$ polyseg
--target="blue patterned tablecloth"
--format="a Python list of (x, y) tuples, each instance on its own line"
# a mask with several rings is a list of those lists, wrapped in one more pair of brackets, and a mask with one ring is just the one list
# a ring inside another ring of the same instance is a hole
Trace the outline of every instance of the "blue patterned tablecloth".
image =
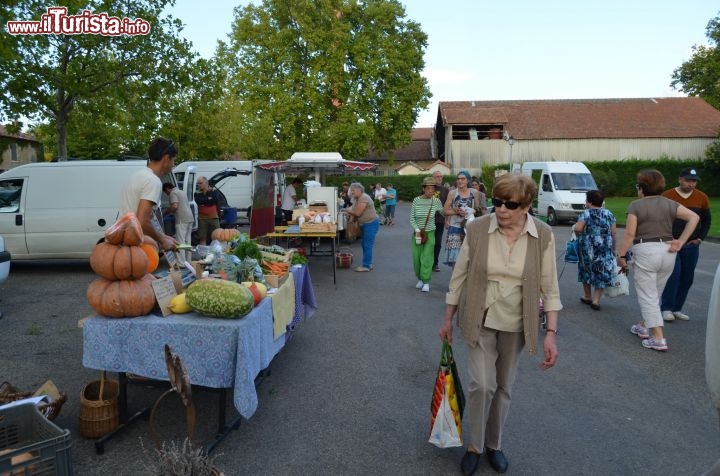
[[(161, 317), (152, 315), (125, 319), (115, 319), (95, 316), (85, 321), (83, 328), (83, 365), (88, 368), (118, 372), (128, 372), (155, 379), (168, 380), (163, 348), (168, 343), (173, 351), (182, 358), (192, 384), (215, 388), (232, 388), (234, 406), (245, 419), (250, 418), (257, 409), (258, 401), (254, 381), (259, 372), (266, 368), (285, 344), (287, 337), (273, 338), (273, 321), (271, 300), (267, 298), (242, 319), (230, 320), (205, 317), (194, 313)], [(304, 267), (292, 269), (296, 285), (296, 313), (287, 330), (292, 330), (296, 324), (313, 314), (317, 307), (308, 270)]]

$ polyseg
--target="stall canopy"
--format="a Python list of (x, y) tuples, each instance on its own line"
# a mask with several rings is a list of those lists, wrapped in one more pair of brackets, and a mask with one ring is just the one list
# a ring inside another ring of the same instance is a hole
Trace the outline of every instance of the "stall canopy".
[(267, 170), (275, 170), (293, 174), (297, 174), (312, 171), (315, 175), (315, 180), (321, 181), (321, 174), (343, 174), (349, 171), (367, 171), (375, 169), (378, 165), (367, 162), (351, 161), (343, 159), (340, 153), (334, 152), (296, 152), (287, 160), (262, 164), (256, 167)]

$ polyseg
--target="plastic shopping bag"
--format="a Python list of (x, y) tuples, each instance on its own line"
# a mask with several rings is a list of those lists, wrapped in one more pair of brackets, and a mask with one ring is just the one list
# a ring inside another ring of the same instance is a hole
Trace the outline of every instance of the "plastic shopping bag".
[(437, 373), (431, 406), (430, 443), (441, 448), (446, 448), (462, 446), (462, 416), (465, 404), (465, 398), (449, 343), (445, 339), (442, 350), (440, 366)]
[(579, 263), (578, 246), (578, 241), (574, 229), (571, 233), (571, 239), (566, 242), (565, 262), (570, 263)]
[(616, 276), (616, 283), (612, 286), (605, 289), (605, 295), (609, 297), (617, 297), (627, 295), (629, 295), (629, 281), (625, 273), (618, 273)]

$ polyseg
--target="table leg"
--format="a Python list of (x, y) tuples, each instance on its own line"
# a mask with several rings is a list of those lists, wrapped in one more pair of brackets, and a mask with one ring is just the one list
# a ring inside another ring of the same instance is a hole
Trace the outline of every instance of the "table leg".
[(333, 282), (335, 286), (336, 284), (336, 251), (335, 238), (332, 238), (331, 241), (332, 256), (331, 257), (332, 261), (333, 273)]

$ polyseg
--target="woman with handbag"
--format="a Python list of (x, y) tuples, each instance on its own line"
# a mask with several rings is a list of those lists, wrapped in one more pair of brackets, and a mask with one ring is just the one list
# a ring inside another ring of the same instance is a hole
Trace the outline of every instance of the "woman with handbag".
[(376, 236), (379, 230), (380, 222), (374, 206), (373, 200), (365, 191), (364, 187), (361, 183), (355, 182), (350, 184), (349, 191), (353, 201), (353, 205), (345, 210), (351, 217), (355, 217), (359, 223), (361, 229), (362, 265), (355, 268), (354, 271), (359, 272), (367, 272), (373, 270), (373, 250)]
[(591, 190), (586, 193), (586, 208), (579, 216), (573, 229), (578, 235), (578, 281), (582, 283), (585, 297), (580, 298), (581, 302), (590, 306), (594, 310), (600, 310), (599, 303), (605, 288), (613, 286), (617, 277), (615, 256), (616, 242), (616, 221), (614, 215), (607, 209), (603, 208), (604, 194), (598, 190)]
[(465, 236), (464, 222), (466, 218), (468, 209), (475, 209), (479, 212), (475, 216), (485, 215), (487, 213), (486, 198), (483, 193), (470, 187), (471, 175), (465, 170), (459, 172), (457, 176), (456, 189), (450, 192), (444, 204), (444, 213), (447, 218), (446, 222), (447, 226), (447, 236), (445, 245), (446, 251), (445, 263), (453, 268)]
[(498, 178), (492, 190), (495, 213), (474, 220), (467, 226), (467, 235), (460, 250), (446, 297), (446, 308), (439, 332), (440, 338), (453, 342), (453, 317), (457, 314), (456, 324), (468, 349), (468, 367), (467, 403), (462, 437), (467, 443), (467, 450), (461, 461), (461, 469), (464, 475), (474, 474), (483, 452), (494, 470), (504, 474), (509, 464), (502, 450), (503, 429), (512, 399), (512, 391), (523, 347), (532, 355), (537, 352), (540, 323), (539, 301), (541, 297), (548, 322), (542, 346), (543, 358), (539, 368), (548, 369), (555, 365), (558, 354), (556, 341), (558, 313), (562, 308), (556, 268), (554, 236), (550, 227), (527, 213), (537, 192), (537, 186), (531, 177), (516, 173), (508, 173)]
[(431, 177), (426, 177), (422, 184), (422, 194), (413, 200), (410, 212), (410, 224), (414, 231), (411, 244), (414, 271), (418, 281), (415, 287), (423, 292), (430, 292), (429, 283), (431, 279), (434, 258), (435, 236), (435, 213), (443, 213), (443, 206), (439, 199), (435, 197), (435, 180)]

